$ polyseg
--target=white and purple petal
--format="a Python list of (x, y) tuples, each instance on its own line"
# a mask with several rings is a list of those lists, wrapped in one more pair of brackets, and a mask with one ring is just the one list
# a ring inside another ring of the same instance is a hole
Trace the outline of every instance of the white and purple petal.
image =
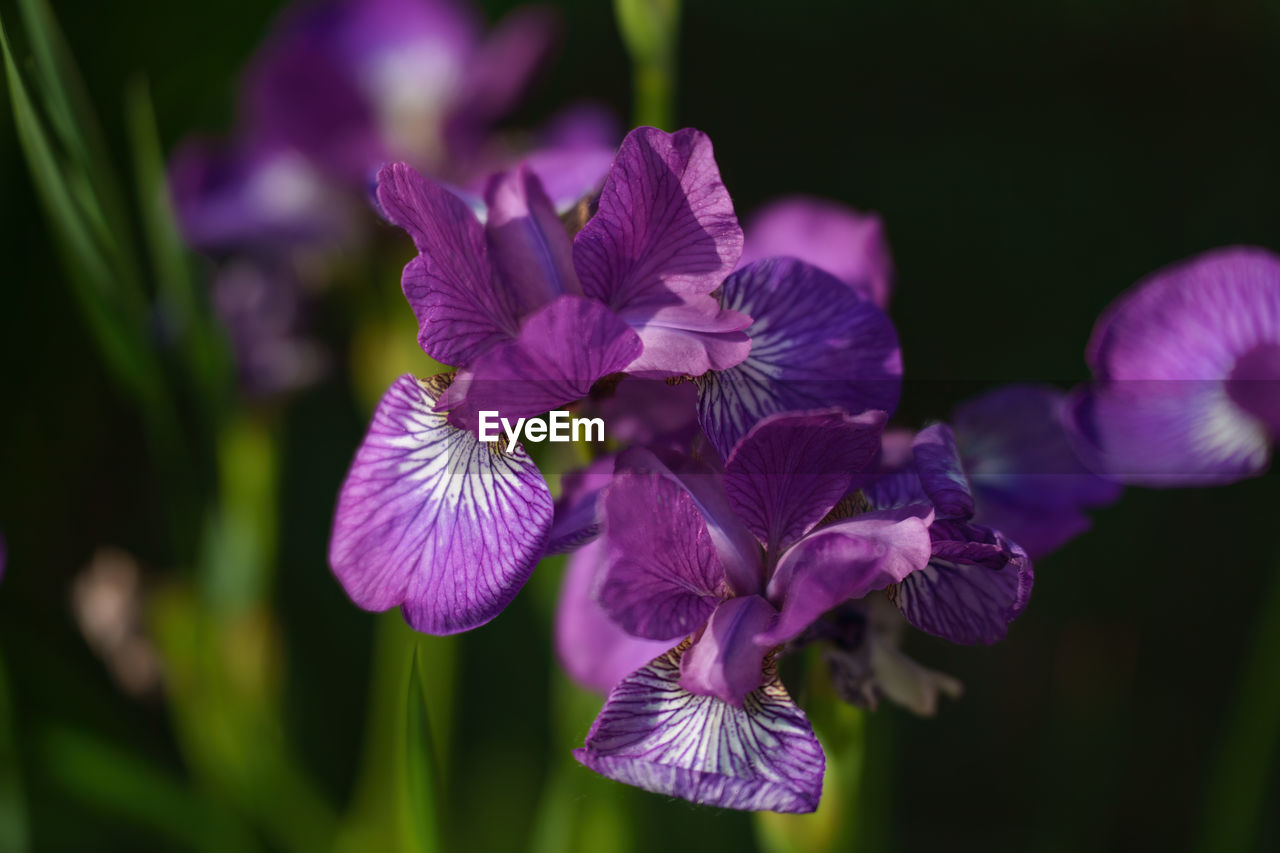
[(724, 483), (726, 493), (738, 515), (770, 553), (780, 553), (805, 534), (829, 512), (849, 490), (855, 476), (865, 470), (877, 456), (886, 415), (878, 410), (854, 416), (837, 410), (775, 414), (757, 423), (732, 451), (725, 466)]
[(826, 759), (805, 715), (790, 698), (772, 666), (765, 674), (764, 685), (746, 696), (740, 708), (715, 698), (689, 693), (680, 686), (681, 646), (625, 678), (614, 688), (588, 734), (584, 747), (575, 751), (575, 759), (603, 776), (650, 791), (684, 799), (694, 803), (738, 810), (807, 813), (816, 809), (821, 793)]
[(768, 257), (793, 257), (818, 267), (834, 275), (880, 307), (887, 309), (894, 279), (893, 262), (880, 217), (873, 213), (863, 213), (829, 200), (799, 196), (775, 200), (754, 213), (744, 227), (746, 237), (740, 267)]
[(519, 334), (519, 311), (513, 296), (500, 285), (490, 262), (484, 231), (474, 213), (455, 195), (402, 162), (383, 167), (378, 175), (377, 198), (386, 218), (410, 233), (420, 254), (405, 267), (402, 280), (403, 290), (419, 322), (419, 343), (425, 352), (442, 363), (463, 367), (494, 346)]
[(676, 639), (700, 628), (728, 593), (722, 569), (703, 516), (687, 490), (679, 482), (658, 473), (618, 472), (604, 495), (604, 513), (609, 545), (609, 563), (594, 594), (612, 620), (634, 636), (658, 640)]
[(400, 605), (411, 627), (430, 634), (452, 634), (482, 625), (502, 611), (524, 584), (545, 551), (553, 510), (550, 493), (539, 471), (522, 449), (506, 454), (447, 423), (444, 416), (433, 411), (437, 393), (412, 376), (403, 376), (390, 388), (379, 405), (340, 491), (329, 550), (331, 569), (353, 602), (364, 609), (379, 611)]
[(710, 373), (700, 380), (699, 414), (703, 430), (724, 459), (755, 423), (773, 413), (837, 407), (853, 413), (876, 409), (891, 413), (896, 408), (901, 388), (902, 362), (896, 332), (886, 313), (830, 274), (795, 259), (773, 258), (736, 271), (725, 283), (722, 296), (725, 308), (752, 316), (753, 322), (747, 331), (753, 343), (747, 360), (728, 370)]

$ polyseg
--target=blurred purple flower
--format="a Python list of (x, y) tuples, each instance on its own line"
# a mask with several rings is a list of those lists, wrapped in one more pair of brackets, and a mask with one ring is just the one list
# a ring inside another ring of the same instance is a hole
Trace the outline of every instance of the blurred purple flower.
[(914, 627), (957, 643), (993, 643), (1005, 638), (1009, 624), (1021, 614), (1029, 599), (1034, 576), (1031, 562), (1024, 549), (1001, 532), (973, 522), (975, 503), (952, 430), (939, 422), (920, 431), (912, 441), (911, 456), (899, 469), (886, 473), (865, 490), (872, 507), (885, 509), (927, 502), (936, 510), (929, 531), (932, 547), (927, 566), (886, 591)]
[[(612, 621), (633, 636), (670, 644), (691, 638), (617, 683), (576, 757), (595, 772), (645, 789), (723, 808), (807, 813), (817, 807), (825, 759), (810, 726), (777, 677), (772, 650), (802, 634), (825, 611), (906, 578), (929, 560), (928, 524), (933, 512), (926, 506), (868, 513), (820, 524), (847, 492), (856, 475), (875, 461), (885, 414), (876, 410), (855, 416), (832, 410), (776, 414), (759, 422), (732, 450), (722, 474), (682, 458), (639, 449), (623, 452), (603, 499), (609, 563), (597, 580), (594, 597)], [(610, 655), (580, 671), (598, 685), (613, 677), (624, 662)], [(595, 618), (590, 609), (563, 614), (562, 631), (589, 638), (593, 631), (576, 620)]]
[(476, 627), (497, 615), (522, 586), (549, 544), (553, 515), (548, 487), (523, 449), (508, 454), (481, 443), (474, 428), (477, 411), (494, 410), (511, 419), (535, 415), (585, 397), (597, 380), (620, 371), (695, 373), (741, 361), (750, 343), (741, 331), (750, 318), (722, 308), (712, 293), (736, 263), (742, 236), (705, 135), (691, 129), (672, 134), (641, 127), (624, 140), (601, 194), (598, 211), (571, 242), (535, 175), (526, 168), (493, 177), (487, 189), (488, 216), (483, 226), (460, 199), (402, 163), (383, 168), (377, 197), (387, 217), (411, 233), (419, 253), (404, 269), (403, 289), (419, 321), (419, 343), (430, 356), (461, 368), (456, 377), (421, 382), (405, 375), (384, 396), (339, 496), (329, 554), (333, 571), (355, 604), (374, 611), (400, 605), (412, 627), (430, 633), (453, 633)]
[(1092, 526), (1085, 510), (1105, 506), (1117, 500), (1123, 487), (1090, 472), (1074, 454), (1063, 418), (1068, 395), (1047, 385), (1015, 384), (995, 388), (964, 403), (955, 410), (952, 419), (956, 440), (975, 503), (974, 522), (999, 530), (1024, 547), (1032, 560), (1042, 558)]
[(1269, 465), (1272, 443), (1280, 432), (1280, 257), (1260, 248), (1236, 247), (1212, 250), (1152, 274), (1111, 305), (1096, 324), (1086, 353), (1096, 381), (1077, 395), (1072, 407), (1072, 423), (1080, 452), (1090, 466), (1123, 482), (1156, 487), (1224, 484), (1261, 473)]
[(803, 196), (795, 196), (776, 200), (755, 212), (743, 226), (746, 236), (741, 266), (769, 257), (793, 257), (831, 273), (882, 309), (887, 309), (894, 282), (894, 266), (881, 219), (877, 214), (860, 212), (836, 202)]

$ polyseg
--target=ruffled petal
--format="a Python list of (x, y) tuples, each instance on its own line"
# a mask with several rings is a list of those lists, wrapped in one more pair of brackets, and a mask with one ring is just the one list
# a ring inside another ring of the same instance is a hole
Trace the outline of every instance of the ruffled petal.
[(923, 490), (935, 507), (940, 518), (971, 518), (974, 511), (974, 503), (963, 467), (953, 431), (944, 423), (935, 423), (921, 430), (916, 436), (912, 445), (915, 466)]
[(486, 188), (485, 199), (488, 212), (485, 230), (493, 264), (502, 282), (518, 301), (521, 314), (532, 312), (562, 294), (581, 294), (581, 289), (572, 261), (572, 246), (567, 232), (536, 175), (525, 166), (514, 170), (493, 175)]
[(403, 376), (391, 387), (379, 405), (340, 492), (329, 550), (331, 568), (353, 602), (364, 609), (379, 611), (401, 604), (407, 621), (417, 630), (434, 634), (458, 633), (484, 624), (503, 610), (529, 577), (544, 552), (553, 512), (550, 493), (536, 466), (520, 448), (508, 455), (449, 425), (433, 408), (436, 393), (411, 376)]
[(690, 633), (705, 623), (721, 599), (726, 597), (724, 574), (701, 513), (686, 489), (671, 479), (660, 474), (619, 472), (603, 497), (609, 545), (609, 564), (595, 593), (602, 607), (615, 622), (635, 636), (659, 640), (672, 640)]
[(590, 769), (606, 777), (656, 793), (678, 797), (694, 803), (748, 811), (813, 812), (820, 798), (826, 759), (805, 715), (792, 701), (771, 665), (764, 677), (765, 685), (746, 696), (741, 709), (713, 697), (691, 694), (679, 685), (681, 646), (628, 676), (614, 688), (575, 758)]
[(746, 238), (740, 267), (768, 257), (793, 257), (825, 270), (838, 278), (883, 309), (888, 307), (894, 276), (893, 262), (880, 217), (873, 213), (863, 213), (829, 200), (797, 196), (774, 201), (757, 211), (744, 226)]
[(632, 636), (611, 620), (592, 594), (597, 582), (607, 563), (608, 547), (605, 539), (598, 539), (585, 545), (569, 558), (562, 585), (555, 621), (555, 644), (558, 657), (570, 678), (584, 687), (606, 694), (623, 678), (670, 649), (671, 642), (648, 640)]
[(619, 371), (639, 354), (642, 345), (635, 332), (597, 301), (565, 294), (529, 317), (521, 327), (518, 339), (500, 344), (483, 353), (471, 367), (472, 377), (466, 391), (465, 402), (451, 413), (451, 420), (459, 426), (473, 427), (481, 410), (495, 411), (510, 419), (539, 415), (559, 406), (586, 397), (593, 384), (602, 377)]
[(689, 128), (672, 134), (648, 126), (631, 131), (620, 146), (600, 197), (597, 213), (575, 238), (574, 261), (585, 292), (619, 311), (644, 304), (674, 304), (680, 297), (711, 294), (734, 268), (742, 249), (742, 234), (728, 193), (720, 179), (710, 140), (703, 133)]
[(844, 601), (856, 599), (901, 580), (927, 564), (932, 552), (928, 526), (933, 517), (929, 506), (920, 505), (901, 509), (866, 513), (819, 528), (801, 540), (783, 555), (768, 585), (766, 597), (780, 609), (780, 618), (771, 629), (756, 638), (759, 643), (776, 645), (796, 637), (819, 616)]
[(723, 307), (752, 316), (754, 322), (747, 330), (753, 345), (747, 360), (729, 370), (711, 373), (700, 380), (699, 416), (705, 433), (722, 457), (760, 420), (773, 413), (837, 407), (853, 413), (876, 409), (892, 414), (900, 395), (902, 367), (897, 335), (887, 314), (830, 274), (794, 259), (776, 258), (762, 261), (736, 272), (724, 283)]
[(378, 176), (377, 198), (387, 219), (409, 232), (420, 254), (405, 267), (402, 281), (404, 292), (419, 322), (419, 343), (430, 356), (445, 364), (465, 366), (491, 347), (516, 335), (519, 328), (517, 307), (511, 295), (499, 286), (489, 260), (484, 231), (474, 214), (457, 196), (422, 176), (404, 162), (384, 166)]
[(828, 513), (848, 491), (855, 475), (866, 469), (878, 455), (886, 414), (876, 411), (853, 416), (839, 410), (773, 415), (757, 423), (733, 450), (725, 466), (724, 488), (738, 515), (770, 553), (779, 553), (804, 535)]
[(933, 555), (926, 567), (909, 575), (889, 590), (889, 596), (915, 627), (953, 642), (970, 644), (998, 642), (1006, 636), (1009, 624), (1021, 614), (1029, 599), (1034, 578), (1032, 564), (1024, 550), (998, 532), (975, 524), (940, 521), (932, 525)]
[(699, 376), (710, 370), (724, 370), (742, 362), (750, 352), (751, 342), (745, 331), (752, 319), (741, 313), (722, 309), (715, 298), (703, 295), (681, 297), (676, 303), (645, 306), (624, 310), (620, 316), (637, 331), (644, 343), (643, 353), (626, 369), (629, 374), (656, 377), (684, 375)]
[(713, 696), (741, 708), (745, 696), (762, 685), (764, 676), (764, 658), (770, 647), (757, 644), (754, 639), (757, 634), (763, 633), (777, 616), (777, 611), (762, 596), (750, 595), (730, 599), (721, 603), (712, 614), (702, 634), (696, 638), (681, 660), (681, 686), (690, 692), (700, 695)]

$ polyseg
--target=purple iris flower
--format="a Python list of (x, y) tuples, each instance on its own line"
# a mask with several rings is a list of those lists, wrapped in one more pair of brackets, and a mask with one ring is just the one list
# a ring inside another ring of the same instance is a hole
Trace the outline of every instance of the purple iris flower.
[(1089, 471), (1073, 451), (1064, 418), (1068, 394), (1046, 385), (1014, 384), (995, 388), (961, 404), (952, 415), (951, 423), (974, 500), (974, 522), (999, 530), (1024, 548), (1032, 559), (1043, 557), (1090, 528), (1091, 522), (1085, 510), (1107, 505), (1117, 500), (1123, 487)]
[(1071, 412), (1082, 455), (1091, 466), (1123, 482), (1156, 487), (1223, 484), (1261, 473), (1269, 464), (1272, 443), (1280, 433), (1280, 257), (1261, 248), (1233, 247), (1213, 250), (1154, 273), (1112, 304), (1097, 322), (1086, 354), (1096, 382), (1079, 394)]
[(913, 507), (925, 500), (934, 507), (934, 518), (928, 529), (933, 548), (927, 566), (888, 590), (888, 596), (916, 628), (957, 643), (993, 643), (1005, 638), (1010, 623), (1020, 615), (1028, 602), (1034, 577), (1032, 564), (1025, 550), (1001, 532), (974, 522), (975, 502), (954, 435), (947, 425), (938, 423), (921, 430), (912, 441), (909, 457), (894, 471), (884, 474), (865, 491), (874, 508)]
[(895, 277), (893, 261), (881, 218), (877, 214), (860, 212), (837, 202), (804, 196), (794, 196), (775, 200), (755, 212), (743, 225), (746, 237), (741, 266), (769, 257), (794, 257), (820, 268), (836, 276), (882, 309), (887, 309)]
[(512, 419), (541, 413), (585, 397), (597, 380), (620, 371), (678, 375), (728, 367), (743, 359), (751, 344), (742, 330), (751, 319), (724, 309), (712, 294), (736, 264), (743, 237), (705, 135), (692, 129), (669, 134), (641, 127), (624, 139), (602, 191), (596, 213), (571, 242), (536, 176), (526, 168), (493, 177), (486, 194), (488, 213), (484, 226), (459, 198), (402, 163), (383, 168), (377, 195), (385, 215), (410, 233), (419, 251), (402, 275), (404, 291), (419, 321), (419, 342), (428, 355), (460, 368), (455, 380), (443, 375), (425, 383), (406, 375), (384, 396), (340, 493), (330, 548), (332, 570), (357, 605), (374, 611), (400, 605), (413, 628), (430, 633), (452, 633), (476, 627), (497, 615), (518, 591), (548, 547), (553, 515), (549, 491), (539, 471), (522, 448), (506, 454), (482, 443), (473, 427), (478, 410), (495, 410)]
[[(760, 421), (732, 449), (722, 473), (682, 457), (636, 448), (623, 453), (603, 498), (608, 562), (593, 594), (608, 617), (630, 635), (676, 646), (616, 683), (576, 758), (597, 773), (652, 791), (725, 808), (807, 813), (818, 806), (825, 760), (810, 725), (778, 679), (774, 653), (833, 607), (900, 581), (926, 565), (930, 552), (928, 525), (933, 512), (926, 504), (827, 520), (853, 483), (876, 460), (885, 414), (877, 410), (852, 417), (839, 409), (774, 414)], [(633, 646), (617, 659), (596, 660), (594, 673), (606, 673), (636, 661), (642, 652)], [(561, 643), (592, 636), (591, 626), (576, 622), (562, 627)]]

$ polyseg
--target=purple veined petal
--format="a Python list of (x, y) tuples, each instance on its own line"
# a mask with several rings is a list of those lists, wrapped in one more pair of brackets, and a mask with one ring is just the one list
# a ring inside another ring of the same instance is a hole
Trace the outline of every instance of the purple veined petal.
[(616, 458), (611, 455), (595, 460), (586, 468), (563, 475), (561, 479), (561, 494), (556, 503), (554, 520), (547, 549), (550, 554), (571, 551), (595, 539), (599, 534), (603, 524), (599, 501), (602, 492), (612, 482)]
[(1068, 403), (1068, 436), (1076, 453), (1089, 468), (1123, 483), (1157, 488), (1220, 485), (1260, 474), (1270, 465), (1271, 441), (1266, 425), (1243, 412), (1230, 398), (1224, 383), (1216, 380), (1132, 381), (1093, 386), (1076, 392)]
[(470, 367), (474, 376), (467, 389), (465, 402), (451, 413), (451, 422), (472, 429), (479, 411), (495, 411), (510, 419), (539, 415), (564, 404), (584, 398), (598, 379), (619, 371), (636, 357), (642, 346), (635, 332), (597, 301), (564, 294), (525, 320), (516, 339), (486, 350)]
[(770, 647), (754, 643), (755, 636), (765, 631), (777, 616), (777, 610), (758, 594), (728, 599), (717, 606), (703, 631), (684, 654), (680, 664), (680, 686), (689, 692), (704, 696), (712, 696), (741, 709), (747, 695), (762, 686), (764, 678), (764, 658)]
[(681, 296), (707, 295), (717, 289), (734, 267), (742, 250), (742, 234), (729, 195), (721, 181), (708, 136), (690, 128), (672, 134), (650, 127), (641, 127), (629, 132), (618, 151), (600, 197), (597, 213), (575, 238), (574, 261), (585, 292), (619, 311), (644, 304), (672, 304)]
[(722, 309), (715, 298), (703, 295), (685, 296), (673, 304), (640, 306), (622, 311), (620, 316), (638, 332), (644, 344), (643, 353), (626, 369), (629, 374), (652, 377), (683, 376), (699, 376), (708, 371), (728, 369), (742, 362), (750, 352), (751, 341), (744, 331), (750, 324), (750, 318), (738, 312)]
[(782, 413), (762, 419), (734, 448), (725, 466), (724, 483), (726, 493), (737, 514), (771, 554), (778, 554), (802, 537), (830, 511), (848, 491), (855, 475), (865, 470), (877, 457), (886, 414), (878, 411), (853, 416), (835, 409), (816, 412)]
[(682, 645), (628, 676), (614, 688), (588, 734), (585, 745), (573, 754), (580, 763), (603, 776), (653, 792), (678, 797), (694, 803), (741, 810), (812, 813), (820, 797), (826, 759), (804, 713), (794, 704), (771, 664), (764, 677), (765, 685), (746, 696), (740, 709), (713, 697), (692, 694), (679, 686)]
[(896, 331), (885, 313), (827, 272), (793, 259), (773, 258), (736, 271), (723, 285), (723, 307), (752, 316), (753, 324), (747, 331), (753, 342), (748, 359), (730, 369), (700, 378), (699, 416), (705, 433), (722, 457), (761, 419), (777, 412), (838, 408), (855, 413), (877, 408), (891, 414), (896, 407), (901, 389), (902, 364)]
[(699, 430), (696, 415), (697, 393), (692, 383), (669, 385), (666, 381), (627, 376), (619, 382), (612, 395), (599, 403), (599, 412), (609, 426), (611, 435), (623, 444), (654, 445), (668, 445), (675, 449), (689, 446)]
[(477, 441), (475, 436), (450, 426), (443, 415), (433, 412), (434, 394), (413, 376), (403, 376), (391, 387), (379, 405), (340, 492), (329, 549), (329, 565), (356, 606), (377, 612), (401, 604), (406, 619), (416, 630), (434, 634), (453, 634), (483, 625), (501, 612), (525, 583), (544, 552), (553, 511), (550, 493), (539, 471), (521, 448), (507, 455)]
[(557, 606), (555, 626), (555, 644), (558, 657), (566, 672), (576, 683), (605, 695), (623, 678), (669, 650), (672, 642), (648, 640), (632, 636), (611, 620), (592, 595), (599, 575), (607, 567), (608, 543), (602, 538), (586, 544), (569, 557)]
[(484, 231), (472, 211), (456, 196), (402, 162), (383, 167), (378, 176), (377, 199), (387, 219), (409, 232), (420, 254), (405, 267), (402, 281), (403, 290), (419, 322), (419, 342), (424, 351), (442, 363), (464, 366), (498, 343), (516, 336), (519, 328), (517, 311), (511, 295), (499, 286), (490, 263)]
[(616, 466), (616, 473), (627, 472), (653, 474), (664, 477), (686, 490), (699, 510), (717, 554), (729, 588), (734, 595), (751, 595), (761, 592), (763, 581), (762, 555), (759, 545), (749, 530), (736, 515), (724, 491), (722, 475), (675, 452), (667, 452), (654, 448), (632, 447), (619, 454)]
[(860, 212), (839, 203), (823, 199), (795, 196), (773, 201), (752, 215), (744, 227), (746, 239), (739, 267), (770, 257), (793, 257), (825, 270), (843, 281), (882, 309), (887, 309), (894, 281), (894, 266), (881, 219), (877, 214)]
[(968, 481), (964, 472), (954, 434), (950, 427), (942, 423), (935, 423), (921, 430), (914, 439), (912, 448), (915, 466), (922, 488), (935, 507), (940, 518), (972, 518), (974, 505)]
[(674, 480), (656, 473), (620, 472), (604, 494), (604, 513), (609, 545), (609, 562), (595, 592), (597, 600), (614, 622), (633, 635), (654, 640), (674, 640), (691, 633), (703, 625), (727, 593), (723, 569), (701, 513), (687, 490)]
[(1054, 387), (1030, 384), (1015, 384), (997, 387), (963, 403), (955, 410), (951, 420), (975, 501), (975, 522), (1000, 531), (1025, 548), (1032, 560), (1046, 555), (1089, 528), (1091, 522), (1084, 510), (1107, 505), (1117, 500), (1123, 487), (1090, 472), (1072, 450), (1062, 418), (1067, 395)]
[(572, 260), (572, 246), (565, 228), (537, 178), (528, 168), (520, 167), (513, 171), (493, 175), (484, 193), (488, 212), (485, 229), (491, 259), (503, 285), (511, 291), (517, 302), (521, 314), (530, 313), (563, 294), (582, 294)]
[(928, 564), (932, 551), (928, 528), (933, 516), (931, 506), (917, 505), (912, 507), (866, 513), (830, 524), (813, 531), (783, 554), (767, 587), (767, 598), (780, 610), (780, 617), (774, 626), (757, 637), (758, 644), (777, 645), (797, 636), (819, 616), (842, 602), (859, 598), (901, 580)]
[(912, 449), (915, 433), (902, 429), (888, 429), (882, 436), (880, 460), (876, 472), (864, 479), (860, 485), (868, 501), (873, 508), (882, 510), (929, 502), (916, 469)]
[(969, 644), (992, 644), (1005, 638), (1010, 623), (1022, 613), (1029, 599), (1034, 578), (1033, 567), (1025, 551), (998, 532), (974, 524), (940, 521), (932, 525), (933, 555), (927, 566), (910, 574), (889, 590), (889, 597), (915, 627), (953, 642)]

